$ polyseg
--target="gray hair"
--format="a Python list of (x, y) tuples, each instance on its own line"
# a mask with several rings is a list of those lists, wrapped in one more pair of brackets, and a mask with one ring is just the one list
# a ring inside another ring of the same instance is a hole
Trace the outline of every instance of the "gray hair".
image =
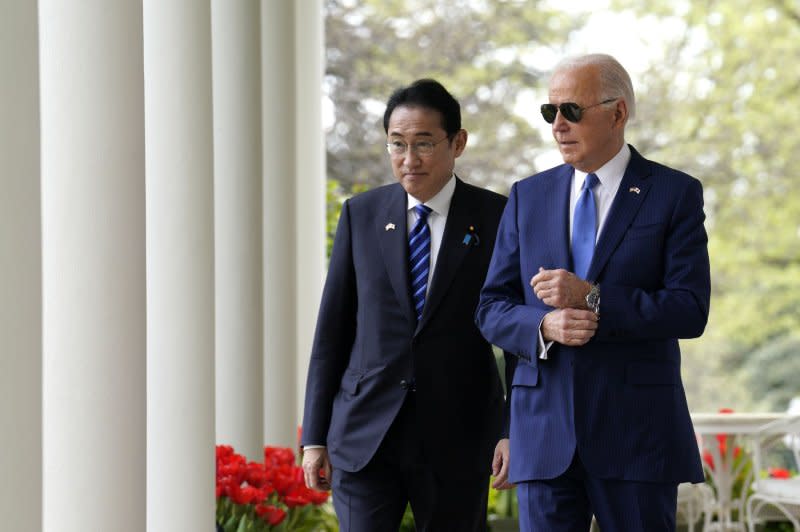
[(589, 54), (580, 56), (566, 58), (559, 62), (554, 69), (554, 73), (587, 66), (598, 66), (600, 73), (600, 96), (601, 100), (616, 98), (621, 98), (625, 100), (627, 106), (629, 119), (634, 118), (636, 106), (634, 92), (630, 76), (621, 64), (613, 56), (606, 54)]

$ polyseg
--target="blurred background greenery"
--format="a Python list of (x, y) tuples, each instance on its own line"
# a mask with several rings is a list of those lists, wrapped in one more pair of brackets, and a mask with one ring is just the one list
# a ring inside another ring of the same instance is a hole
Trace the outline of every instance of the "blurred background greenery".
[(703, 338), (683, 342), (683, 376), (692, 411), (714, 411), (725, 406), (739, 411), (786, 410), (790, 398), (800, 395), (800, 297), (800, 189), (795, 169), (800, 168), (800, 3), (793, 0), (710, 0), (702, 3), (677, 0), (616, 0), (584, 2), (473, 0), (326, 0), (326, 71), (325, 75), (329, 233), (331, 238), (341, 201), (356, 192), (393, 180), (385, 153), (382, 120), (385, 100), (394, 88), (425, 76), (439, 79), (462, 103), (463, 125), (470, 133), (467, 151), (457, 162), (457, 173), (470, 182), (505, 193), (515, 181), (561, 162), (546, 125), (539, 116), (538, 105), (546, 101), (546, 74), (562, 56), (599, 51), (615, 55), (631, 73), (637, 95), (637, 118), (628, 125), (626, 140), (647, 157), (692, 174), (703, 182), (712, 268), (712, 301), (710, 321)]

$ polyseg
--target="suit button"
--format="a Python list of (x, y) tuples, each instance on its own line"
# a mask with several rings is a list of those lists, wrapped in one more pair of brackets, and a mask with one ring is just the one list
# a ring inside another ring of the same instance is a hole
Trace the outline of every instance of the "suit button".
[(408, 380), (405, 379), (401, 380), (400, 385), (402, 389), (411, 391), (415, 391), (415, 383), (414, 379), (410, 379)]

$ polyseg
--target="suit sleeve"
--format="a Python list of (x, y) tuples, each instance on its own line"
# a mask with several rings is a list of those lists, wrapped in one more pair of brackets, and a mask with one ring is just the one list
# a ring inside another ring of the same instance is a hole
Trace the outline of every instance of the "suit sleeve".
[(524, 291), (527, 286), (521, 280), (520, 249), (518, 222), (518, 187), (516, 183), (511, 190), (510, 195), (501, 219), (489, 268), (476, 311), (476, 322), (484, 337), (491, 343), (526, 360), (535, 361), (538, 347), (539, 326), (547, 311), (526, 304)]
[(654, 289), (626, 286), (621, 282), (601, 284), (600, 321), (596, 339), (616, 341), (683, 338), (695, 338), (703, 333), (708, 318), (710, 299), (710, 269), (706, 233), (704, 227), (703, 196), (702, 185), (698, 180), (690, 178), (675, 203), (664, 240), (663, 251), (663, 272), (661, 285)]
[(320, 305), (310, 360), (306, 386), (302, 438), (301, 445), (325, 445), (330, 422), (333, 400), (340, 387), (342, 375), (348, 363), (351, 349), (354, 341), (356, 324), (357, 298), (354, 263), (353, 262), (349, 200), (342, 207)]

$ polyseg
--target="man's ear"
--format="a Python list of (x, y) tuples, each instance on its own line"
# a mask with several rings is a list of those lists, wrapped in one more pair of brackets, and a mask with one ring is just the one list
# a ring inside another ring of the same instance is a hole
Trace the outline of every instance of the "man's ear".
[(455, 157), (459, 157), (463, 152), (466, 146), (468, 138), (468, 132), (464, 129), (460, 129), (456, 134), (453, 140), (454, 145), (456, 150), (455, 153)]
[(621, 97), (617, 102), (614, 116), (616, 124), (624, 126), (627, 122), (628, 116), (627, 102)]

